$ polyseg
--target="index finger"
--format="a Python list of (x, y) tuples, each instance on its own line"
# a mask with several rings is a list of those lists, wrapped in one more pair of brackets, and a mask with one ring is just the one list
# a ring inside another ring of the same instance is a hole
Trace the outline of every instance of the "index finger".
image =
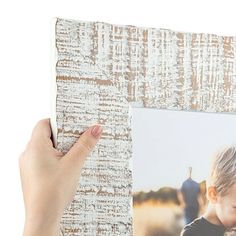
[(50, 141), (51, 145), (52, 144), (51, 135), (51, 129), (50, 122), (50, 118), (46, 118), (46, 119), (39, 120), (33, 129), (32, 133), (31, 138), (39, 141), (40, 140), (45, 140)]

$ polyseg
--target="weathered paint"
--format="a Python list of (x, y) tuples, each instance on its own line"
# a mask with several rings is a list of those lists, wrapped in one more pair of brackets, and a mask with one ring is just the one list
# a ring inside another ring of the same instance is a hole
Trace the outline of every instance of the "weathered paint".
[(213, 34), (178, 32), (166, 29), (160, 29), (140, 27), (129, 25), (117, 25), (101, 22), (93, 22), (56, 18), (53, 46), (56, 52), (54, 85), (55, 85), (55, 100), (52, 118), (54, 138), (58, 149), (66, 153), (78, 138), (80, 133), (96, 122), (104, 126), (103, 134), (98, 144), (86, 161), (75, 198), (62, 217), (61, 230), (64, 235), (82, 235), (86, 236), (101, 235), (132, 235), (132, 166), (131, 107), (207, 112), (234, 113), (236, 109), (236, 98), (235, 93), (236, 83), (236, 37), (226, 37)]

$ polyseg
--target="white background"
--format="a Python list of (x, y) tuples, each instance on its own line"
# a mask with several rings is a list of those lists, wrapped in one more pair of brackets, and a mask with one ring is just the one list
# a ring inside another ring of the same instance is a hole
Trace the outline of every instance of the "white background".
[(38, 120), (50, 117), (51, 107), (52, 52), (51, 35), (51, 21), (53, 17), (62, 17), (90, 21), (103, 21), (108, 23), (163, 28), (179, 31), (214, 33), (224, 35), (236, 36), (236, 23), (235, 1), (200, 0), (196, 1), (187, 0), (183, 1), (170, 0), (160, 1), (156, 0), (134, 1), (123, 0), (115, 1), (77, 1), (68, 0), (64, 1), (43, 1), (34, 1), (30, 0), (14, 1), (9, 0), (0, 2), (0, 60), (1, 78), (0, 91), (1, 113), (1, 143), (0, 185), (1, 189), (0, 198), (0, 235), (22, 235), (24, 220), (24, 208), (20, 182), (18, 163), (18, 157), (23, 150), (30, 136), (32, 129)]

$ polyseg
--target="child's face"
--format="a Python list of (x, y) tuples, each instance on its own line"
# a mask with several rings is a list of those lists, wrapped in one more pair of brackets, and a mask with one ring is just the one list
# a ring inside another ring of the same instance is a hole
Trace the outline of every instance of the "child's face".
[(233, 185), (227, 195), (223, 196), (217, 196), (216, 207), (216, 213), (219, 219), (224, 226), (228, 229), (232, 228), (236, 226), (236, 184), (234, 185)]

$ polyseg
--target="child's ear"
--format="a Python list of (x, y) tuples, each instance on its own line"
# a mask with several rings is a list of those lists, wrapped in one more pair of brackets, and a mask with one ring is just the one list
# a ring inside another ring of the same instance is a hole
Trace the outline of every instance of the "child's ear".
[(217, 202), (217, 191), (215, 187), (214, 186), (210, 186), (209, 188), (208, 186), (207, 193), (207, 197), (210, 202), (214, 204), (215, 203)]

